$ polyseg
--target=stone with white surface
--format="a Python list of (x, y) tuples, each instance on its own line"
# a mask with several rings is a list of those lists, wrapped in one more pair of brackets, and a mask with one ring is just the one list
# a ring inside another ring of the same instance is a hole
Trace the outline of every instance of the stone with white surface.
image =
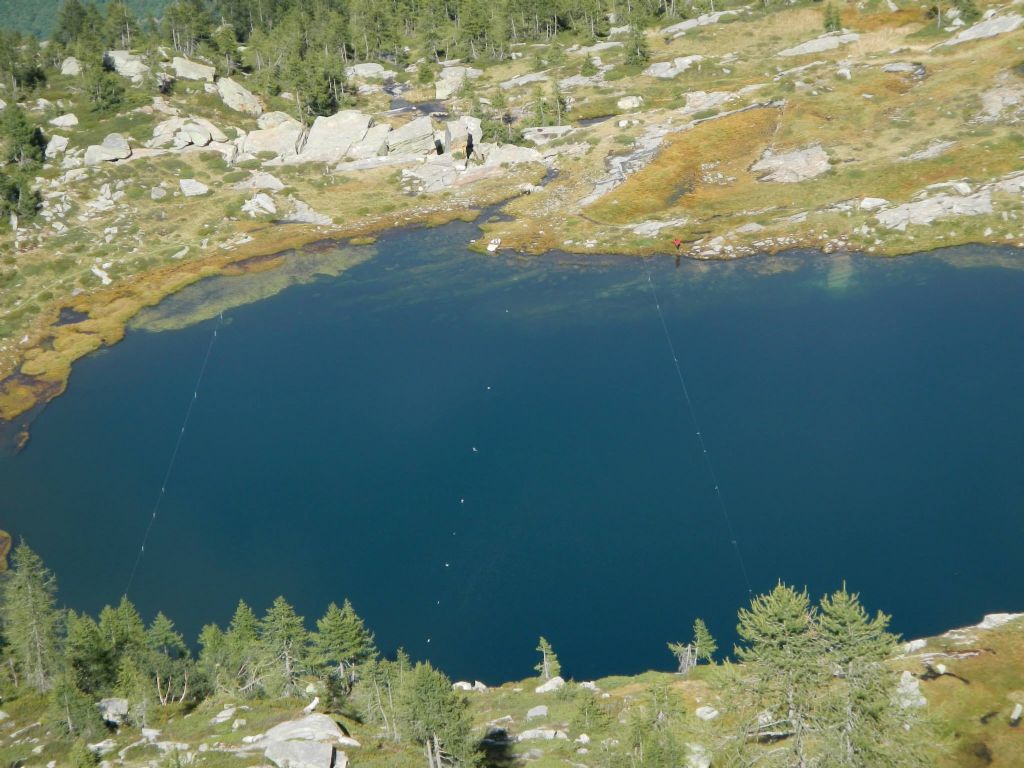
[(478, 145), (482, 139), (482, 127), (480, 119), (472, 116), (464, 115), (455, 120), (446, 123), (444, 145), (448, 152), (465, 148), (469, 135), (473, 137), (474, 144)]
[(78, 125), (78, 118), (72, 113), (68, 113), (49, 120), (49, 124), (59, 128), (71, 128)]
[(647, 67), (642, 74), (661, 79), (672, 79), (685, 72), (693, 66), (703, 61), (704, 57), (698, 54), (679, 57), (667, 62), (656, 62)]
[(328, 117), (320, 116), (315, 119), (299, 156), (302, 161), (337, 163), (346, 155), (352, 146), (364, 138), (373, 121), (370, 116), (355, 110), (344, 110)]
[(214, 67), (196, 62), (183, 57), (174, 57), (172, 60), (172, 68), (177, 78), (210, 82), (214, 82), (216, 71)]
[(206, 184), (194, 179), (180, 179), (179, 186), (182, 192), (185, 197), (192, 197), (205, 195), (209, 192), (209, 188)]
[(817, 38), (779, 52), (778, 55), (784, 57), (790, 57), (814, 54), (830, 51), (857, 41), (860, 37), (858, 33), (844, 31), (828, 33)]
[(813, 145), (804, 149), (778, 154), (766, 151), (760, 160), (751, 167), (751, 171), (760, 175), (759, 180), (765, 182), (796, 183), (819, 176), (830, 169), (830, 162), (827, 154), (820, 145)]
[(565, 686), (565, 680), (560, 676), (555, 676), (534, 689), (536, 693), (548, 693), (557, 691), (561, 689)]
[(71, 56), (66, 58), (62, 61), (61, 68), (61, 75), (68, 76), (79, 76), (81, 73), (81, 63), (76, 57)]
[(69, 142), (68, 137), (56, 134), (53, 134), (47, 144), (45, 151), (45, 157), (52, 159), (65, 152)]
[(287, 741), (272, 743), (265, 749), (264, 757), (279, 768), (347, 768), (348, 762), (347, 755), (331, 746), (314, 742), (303, 742)]
[(120, 75), (129, 79), (134, 83), (139, 84), (150, 71), (149, 67), (145, 64), (141, 56), (126, 50), (109, 50), (104, 55), (104, 61)]
[(1024, 17), (1016, 13), (1008, 13), (1001, 15), (993, 16), (961, 31), (953, 38), (940, 45), (951, 46), (975, 40), (983, 39), (1014, 31), (1019, 28), (1024, 21)]
[(132, 153), (127, 141), (120, 133), (110, 133), (100, 145), (92, 145), (87, 148), (84, 159), (85, 165), (97, 165), (104, 162), (112, 162), (130, 157)]
[(247, 89), (231, 78), (220, 78), (216, 84), (217, 91), (225, 105), (232, 109), (249, 114), (256, 117), (260, 116), (264, 111), (263, 106), (259, 99)]
[(434, 131), (431, 119), (427, 116), (422, 116), (392, 131), (388, 136), (388, 151), (393, 154), (422, 153), (428, 152), (434, 149)]

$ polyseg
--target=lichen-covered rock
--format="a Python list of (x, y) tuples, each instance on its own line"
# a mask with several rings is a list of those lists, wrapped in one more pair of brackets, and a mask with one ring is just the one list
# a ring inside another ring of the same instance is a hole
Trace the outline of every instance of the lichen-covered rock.
[(278, 724), (265, 733), (265, 739), (269, 741), (283, 741), (296, 740), (319, 741), (343, 744), (349, 746), (359, 746), (358, 742), (346, 736), (339, 726), (330, 716), (319, 713), (314, 713), (292, 721), (288, 721)]
[(909, 671), (905, 670), (902, 674), (898, 683), (896, 693), (896, 704), (902, 709), (912, 708), (926, 707), (927, 701), (921, 692), (919, 680)]
[(482, 74), (482, 70), (470, 67), (456, 65), (443, 68), (435, 85), (435, 97), (440, 100), (446, 99), (452, 96), (460, 90), (467, 79), (476, 79)]

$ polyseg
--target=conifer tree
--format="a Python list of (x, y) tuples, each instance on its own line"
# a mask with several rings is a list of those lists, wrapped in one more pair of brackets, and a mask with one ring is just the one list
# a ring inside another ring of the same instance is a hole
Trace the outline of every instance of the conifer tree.
[(60, 665), (58, 639), (61, 617), (60, 611), (56, 607), (56, 579), (43, 563), (40, 557), (23, 540), (13, 551), (11, 573), (3, 588), (4, 601), (2, 614), (4, 634), (18, 677), (18, 682), (41, 692), (49, 691)]
[(34, 166), (42, 163), (46, 144), (40, 129), (29, 122), (23, 109), (14, 103), (6, 107), (0, 115), (0, 138), (4, 145), (4, 160), (9, 163), (14, 163), (20, 166)]
[(404, 730), (415, 742), (423, 747), (429, 768), (442, 768), (446, 766), (466, 767), (477, 765), (479, 759), (465, 700), (454, 692), (450, 681), (444, 674), (436, 670), (428, 663), (419, 663), (406, 675), (401, 689), (400, 712)]
[(749, 608), (740, 610), (737, 631), (744, 644), (736, 648), (737, 657), (747, 665), (749, 691), (755, 713), (772, 712), (775, 718), (769, 722), (757, 722), (755, 727), (758, 736), (784, 737), (777, 757), (784, 764), (801, 768), (810, 764), (808, 738), (814, 727), (815, 701), (828, 677), (820, 662), (821, 643), (814, 623), (812, 611), (806, 591), (799, 592), (780, 583), (768, 594), (754, 597)]
[(123, 658), (130, 658), (136, 662), (142, 661), (147, 654), (146, 632), (144, 623), (135, 607), (124, 595), (116, 608), (106, 606), (101, 610), (98, 624), (101, 635), (111, 651), (114, 669), (120, 670)]
[(840, 681), (829, 687), (820, 717), (825, 764), (839, 768), (868, 768), (874, 766), (924, 766), (930, 764), (921, 744), (932, 736), (922, 722), (917, 722), (913, 711), (896, 707), (897, 675), (884, 664), (896, 652), (897, 638), (887, 630), (890, 617), (880, 612), (872, 619), (860, 603), (858, 595), (849, 593), (844, 585), (842, 589), (820, 600), (817, 624), (823, 647), (823, 662)]
[(693, 645), (695, 649), (696, 659), (699, 661), (712, 662), (714, 653), (717, 651), (718, 647), (716, 642), (702, 619), (698, 618), (694, 621), (693, 630)]
[(334, 672), (338, 677), (343, 678), (348, 674), (348, 670), (369, 660), (377, 655), (377, 651), (373, 633), (366, 629), (363, 621), (356, 613), (350, 601), (345, 599), (341, 608), (332, 602), (323, 617), (317, 621), (317, 630), (312, 637), (312, 650), (313, 660), (316, 665)]
[(551, 645), (544, 637), (540, 637), (536, 651), (541, 654), (541, 660), (534, 668), (540, 675), (542, 679), (549, 680), (559, 675), (561, 670), (560, 663)]
[(260, 641), (260, 624), (254, 612), (244, 601), (240, 600), (224, 638), (224, 655), (236, 690), (245, 695), (253, 695), (260, 692), (267, 668), (271, 665)]
[(90, 739), (100, 734), (103, 730), (103, 724), (93, 699), (78, 688), (70, 674), (62, 674), (56, 680), (54, 686), (48, 695), (47, 721), (64, 733), (80, 739)]
[(121, 658), (115, 690), (116, 694), (129, 702), (129, 711), (128, 718), (130, 722), (138, 727), (147, 727), (152, 701), (152, 688), (147, 679), (136, 658), (126, 655)]
[(88, 615), (69, 611), (67, 615), (67, 634), (65, 642), (65, 656), (74, 684), (85, 693), (97, 696), (108, 690), (115, 683), (116, 673), (112, 648), (105, 640), (97, 623)]
[(308, 636), (302, 617), (298, 616), (291, 605), (282, 597), (277, 597), (261, 621), (259, 630), (261, 644), (274, 664), (270, 681), (274, 693), (289, 694), (293, 692), (307, 656), (307, 645)]
[(175, 630), (173, 622), (159, 611), (146, 634), (146, 642), (150, 651), (148, 663), (149, 672), (154, 681), (158, 700), (163, 705), (173, 702), (183, 702), (190, 693), (190, 677), (192, 673), (192, 665), (188, 649), (181, 635)]
[(360, 667), (357, 683), (353, 692), (353, 698), (366, 723), (378, 724), (387, 739), (397, 742), (402, 738), (401, 722), (399, 711), (400, 695), (405, 679), (412, 669), (408, 655), (400, 648), (394, 660), (372, 658)]

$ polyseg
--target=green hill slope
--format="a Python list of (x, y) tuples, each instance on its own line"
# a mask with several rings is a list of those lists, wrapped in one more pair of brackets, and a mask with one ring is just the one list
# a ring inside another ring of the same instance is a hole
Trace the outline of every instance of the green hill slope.
[[(0, 28), (15, 29), (24, 32), (30, 32), (44, 38), (48, 36), (56, 19), (61, 0), (3, 0), (0, 4)], [(170, 0), (127, 0), (128, 4), (140, 19), (150, 16), (158, 16)], [(107, 0), (95, 0), (100, 7), (105, 6)]]

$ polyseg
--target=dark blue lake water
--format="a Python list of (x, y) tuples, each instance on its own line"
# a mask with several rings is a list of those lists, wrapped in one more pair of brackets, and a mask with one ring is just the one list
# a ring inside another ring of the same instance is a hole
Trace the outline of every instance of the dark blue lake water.
[[(672, 666), (665, 642), (685, 638), (698, 615), (729, 645), (746, 589), (704, 465), (646, 280), (636, 260), (603, 259), (585, 269), (557, 257), (520, 262), (468, 254), (462, 246), (477, 230), (461, 224), (435, 230), (392, 233), (378, 243), (375, 256), (336, 277), (323, 276), (226, 313), (131, 596), (148, 616), (162, 607), (192, 638), (205, 621), (226, 622), (240, 596), (260, 610), (282, 593), (312, 622), (331, 599), (351, 598), (387, 649), (402, 646), (460, 678), (494, 681), (531, 676), (537, 635), (546, 635), (576, 679)], [(768, 590), (780, 579), (819, 594), (847, 582), (872, 607), (893, 613), (895, 628), (911, 637), (977, 621), (984, 612), (1024, 609), (1019, 563), (1024, 530), (1024, 271), (994, 267), (956, 268), (948, 261), (1015, 261), (1011, 252), (969, 250), (890, 261), (799, 254), (727, 264), (652, 262), (652, 274), (755, 590)], [(0, 461), (0, 527), (26, 538), (57, 573), (66, 605), (92, 611), (119, 598), (128, 578), (216, 320), (173, 332), (131, 331), (122, 344), (77, 364), (67, 393), (42, 411), (25, 451)], [(157, 313), (166, 318), (201, 303), (206, 285), (167, 301)]]

